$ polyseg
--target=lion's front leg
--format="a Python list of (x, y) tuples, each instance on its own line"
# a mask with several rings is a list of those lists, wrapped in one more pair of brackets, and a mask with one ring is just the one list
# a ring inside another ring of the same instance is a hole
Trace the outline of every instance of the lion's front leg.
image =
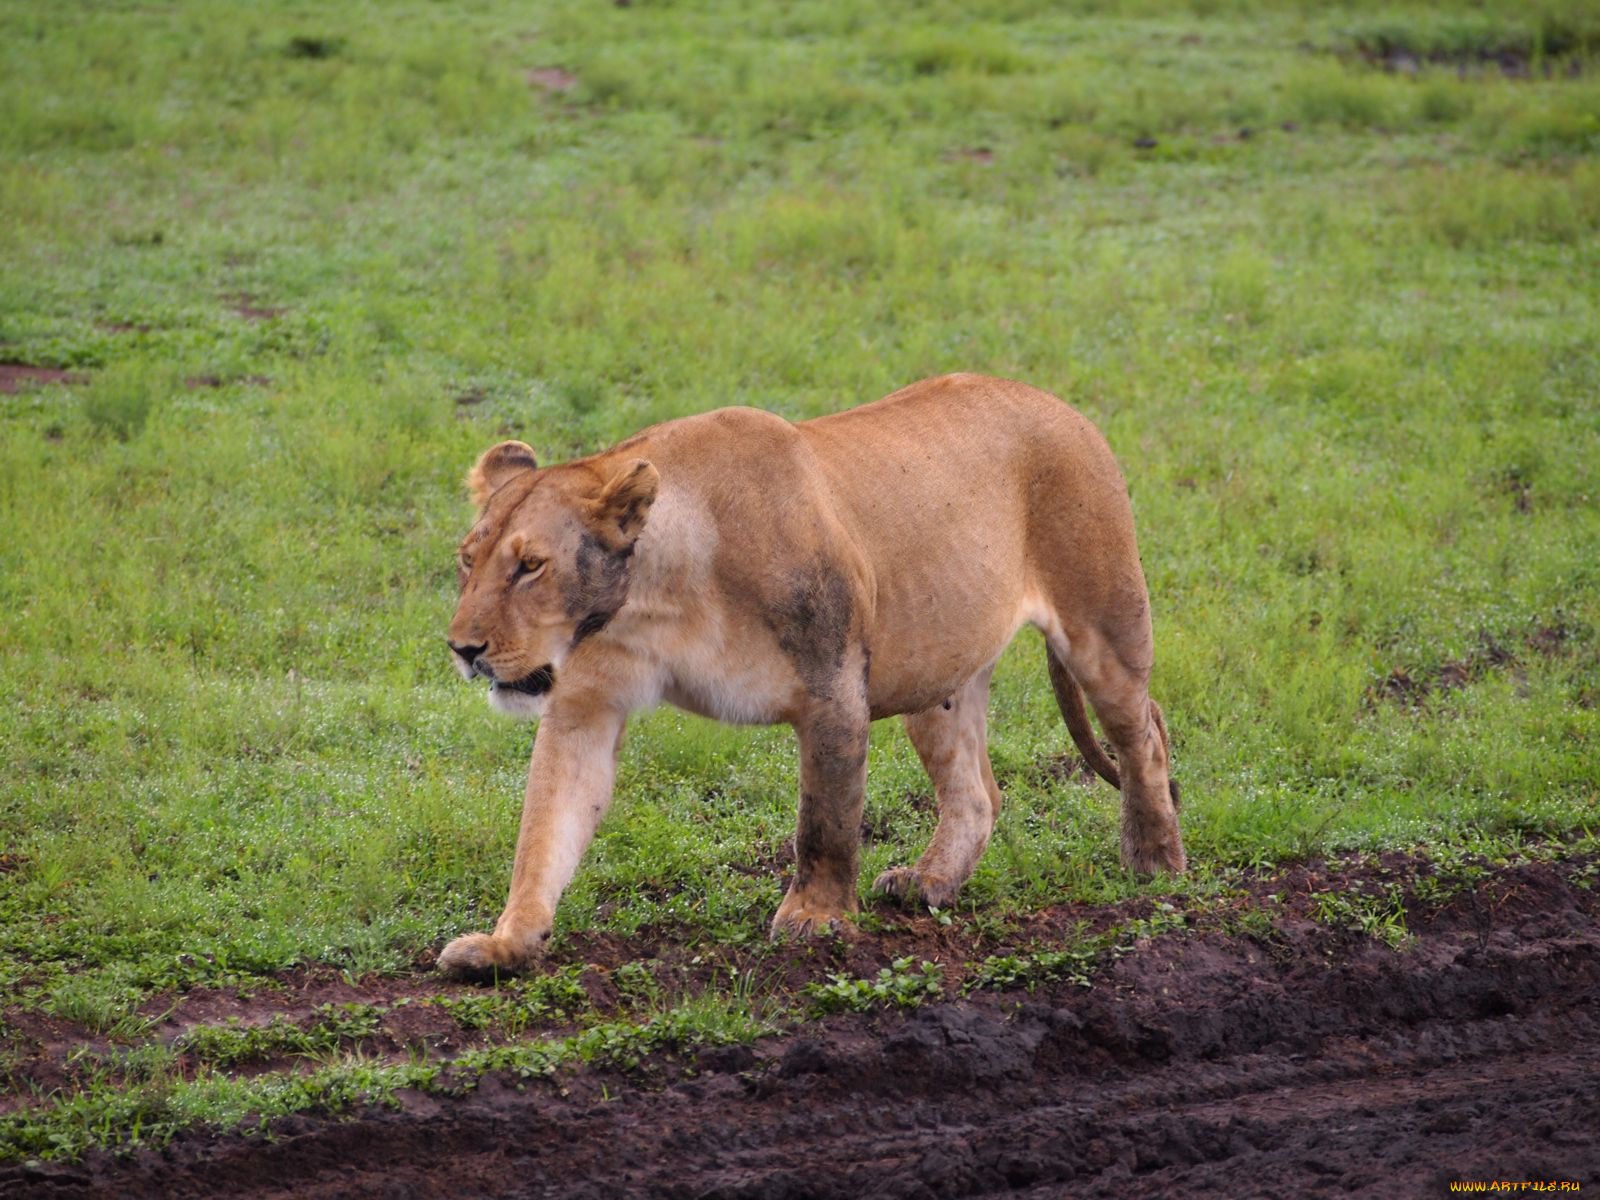
[(815, 710), (796, 725), (800, 746), (801, 797), (795, 846), (796, 874), (772, 924), (772, 934), (821, 932), (858, 908), (857, 893), (860, 827), (863, 808), (869, 725), (864, 694), (842, 703), (831, 700), (817, 705)]
[(538, 960), (551, 933), (555, 906), (574, 874), (611, 799), (625, 715), (607, 708), (570, 712), (552, 707), (538, 728), (530, 764), (508, 900), (492, 934), (476, 933), (456, 938), (445, 947), (438, 960), (439, 969), (462, 977), (528, 968)]

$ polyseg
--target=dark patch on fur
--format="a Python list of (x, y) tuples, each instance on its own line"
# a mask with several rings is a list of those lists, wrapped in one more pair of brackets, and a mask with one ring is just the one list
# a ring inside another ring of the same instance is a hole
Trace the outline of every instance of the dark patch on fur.
[(858, 874), (860, 836), (861, 804), (847, 805), (838, 798), (803, 791), (795, 840), (795, 876), (793, 888), (808, 889), (820, 878), (842, 888)]
[(849, 715), (858, 705), (828, 703), (821, 714), (807, 724), (801, 739), (803, 789), (795, 845), (797, 887), (808, 887), (815, 876), (821, 876), (842, 887), (854, 879), (858, 862), (861, 814), (864, 802), (863, 773), (868, 751), (869, 730), (866, 718)]
[[(581, 618), (577, 641), (596, 632), (619, 610), (626, 599), (630, 578), (629, 563), (633, 548), (631, 544), (620, 550), (609, 550), (592, 533), (584, 532), (577, 549), (572, 576), (561, 581), (565, 612), (570, 617)], [(604, 617), (599, 624), (586, 629), (602, 613)]]
[(808, 792), (802, 792), (800, 804), (800, 815), (795, 838), (795, 852), (799, 873), (808, 876), (819, 859), (826, 857), (830, 848), (825, 821), (817, 820), (818, 797)]
[(603, 629), (615, 615), (614, 611), (601, 611), (590, 612), (579, 622), (571, 644), (575, 648), (587, 638)]
[(805, 743), (804, 751), (814, 770), (829, 777), (830, 785), (838, 776), (838, 786), (842, 788), (857, 778), (867, 755), (868, 745), (867, 724), (833, 712), (831, 705), (829, 715), (811, 723)]
[(871, 660), (869, 648), (861, 646), (860, 674), (846, 667), (854, 621), (854, 602), (847, 577), (823, 558), (784, 574), (781, 593), (766, 617), (784, 654), (792, 661), (806, 693), (819, 702), (801, 728), (803, 792), (795, 844), (796, 871), (793, 889), (808, 890), (814, 886), (840, 891), (839, 902), (852, 905), (859, 850), (859, 829), (864, 796), (862, 780), (868, 745), (868, 701)]
[(1181, 797), (1179, 785), (1176, 780), (1169, 778), (1169, 792), (1173, 807), (1175, 812), (1181, 811)]
[(802, 791), (794, 848), (796, 867), (792, 889), (803, 889), (811, 887), (820, 868), (828, 875), (827, 866), (836, 856), (828, 834), (827, 822), (818, 812), (819, 802), (817, 796)]
[(821, 559), (787, 573), (784, 591), (767, 620), (776, 633), (780, 648), (792, 660), (808, 693), (819, 698), (831, 694), (842, 670), (854, 614), (853, 603), (848, 580), (832, 565)]

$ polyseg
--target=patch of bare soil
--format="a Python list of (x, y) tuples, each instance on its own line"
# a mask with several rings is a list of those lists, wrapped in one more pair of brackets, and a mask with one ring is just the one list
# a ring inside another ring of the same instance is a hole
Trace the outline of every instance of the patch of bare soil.
[[(1446, 661), (1430, 669), (1412, 670), (1397, 666), (1379, 683), (1367, 691), (1366, 700), (1369, 705), (1384, 699), (1413, 709), (1423, 704), (1430, 696), (1460, 689), (1495, 671), (1509, 671), (1520, 685), (1525, 682), (1518, 649), (1482, 632), (1478, 648), (1462, 658)], [(1523, 639), (1526, 650), (1542, 658), (1554, 658), (1566, 654), (1570, 631), (1558, 617), (1553, 623), (1539, 626)]]
[[(832, 1017), (789, 1039), (704, 1051), (691, 1063), (663, 1059), (644, 1078), (582, 1073), (522, 1090), (493, 1076), (462, 1097), (407, 1095), (399, 1110), (368, 1110), (346, 1120), (300, 1116), (277, 1121), (272, 1140), (195, 1133), (160, 1152), (0, 1171), (0, 1192), (45, 1196), (159, 1196), (945, 1197), (1013, 1193), (1032, 1196), (1446, 1196), (1454, 1180), (1600, 1181), (1600, 905), (1588, 866), (1528, 864), (1488, 874), (1441, 902), (1407, 904), (1411, 938), (1401, 950), (1309, 920), (1310, 896), (1394, 881), (1402, 860), (1348, 866), (1307, 865), (1261, 881), (1199, 919), (1192, 933), (1140, 942), (1085, 989), (1066, 984), (926, 1006), (909, 1015)], [(857, 970), (890, 954), (944, 949), (951, 964), (976, 948), (960, 934), (921, 918), (889, 936), (828, 943), (829, 966)], [(1034, 915), (1015, 929), (1015, 946), (1041, 945), (1041, 934), (1104, 921), (1081, 907)], [(1276, 895), (1271, 925), (1234, 919)], [(582, 949), (600, 958), (641, 949), (592, 940)]]
[(13, 363), (0, 363), (0, 393), (14, 394), (25, 388), (54, 384), (70, 384), (86, 382), (88, 377), (82, 373), (61, 369)]
[(1392, 73), (1415, 74), (1425, 67), (1450, 67), (1462, 78), (1494, 71), (1509, 79), (1577, 77), (1589, 66), (1585, 59), (1594, 52), (1592, 41), (1572, 34), (1555, 33), (1538, 46), (1528, 38), (1509, 37), (1456, 46), (1425, 46), (1377, 35), (1357, 39), (1354, 53), (1366, 63)]
[(260, 375), (247, 375), (234, 378), (227, 378), (213, 373), (186, 377), (184, 381), (184, 386), (190, 390), (221, 388), (235, 382), (261, 387), (270, 386), (270, 378)]
[(234, 313), (248, 322), (259, 323), (273, 320), (283, 315), (288, 310), (281, 307), (271, 307), (263, 305), (247, 294), (241, 294), (232, 298), (231, 307)]
[(526, 74), (526, 80), (530, 87), (534, 87), (549, 93), (566, 93), (575, 88), (578, 82), (577, 77), (565, 69), (555, 66), (530, 69)]

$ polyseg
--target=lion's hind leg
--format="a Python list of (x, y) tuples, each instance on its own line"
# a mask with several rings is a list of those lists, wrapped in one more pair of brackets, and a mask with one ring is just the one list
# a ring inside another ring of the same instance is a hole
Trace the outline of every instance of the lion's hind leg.
[(1121, 857), (1124, 867), (1141, 874), (1182, 873), (1187, 866), (1178, 821), (1178, 790), (1169, 776), (1169, 750), (1164, 718), (1147, 690), (1148, 637), (1132, 639), (1132, 645), (1119, 643), (1084, 628), (1071, 641), (1047, 636), (1052, 678), (1063, 713), (1079, 746), (1089, 752), (1073, 723), (1082, 720), (1081, 699), (1074, 704), (1073, 691), (1081, 685), (1117, 755), (1115, 768), (1099, 771), (1120, 788), (1122, 798)]
[(908, 734), (935, 788), (939, 813), (935, 834), (915, 867), (894, 867), (879, 876), (873, 890), (911, 902), (946, 907), (971, 875), (990, 838), (1002, 798), (988, 759), (986, 717), (992, 663), (941, 705), (902, 718)]

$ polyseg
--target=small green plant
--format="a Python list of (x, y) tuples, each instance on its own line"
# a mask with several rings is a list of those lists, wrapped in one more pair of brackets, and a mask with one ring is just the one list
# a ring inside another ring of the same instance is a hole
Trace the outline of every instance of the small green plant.
[(1156, 901), (1148, 917), (1136, 919), (1122, 926), (1113, 934), (1113, 950), (1131, 946), (1136, 942), (1158, 937), (1185, 929), (1188, 923), (1186, 915), (1174, 904), (1164, 901)]
[(1417, 874), (1412, 883), (1412, 892), (1418, 902), (1431, 905), (1442, 905), (1462, 894), (1472, 890), (1491, 875), (1490, 867), (1474, 855), (1467, 854), (1455, 847), (1436, 847), (1432, 852), (1428, 861), (1429, 871)]
[(1107, 961), (1131, 951), (1138, 942), (1184, 929), (1188, 923), (1185, 916), (1171, 903), (1158, 901), (1150, 916), (1112, 927), (1096, 935), (1086, 935), (1080, 930), (1072, 945), (1062, 949), (1041, 950), (1030, 953), (994, 955), (984, 959), (964, 986), (966, 993), (983, 989), (1007, 990), (1021, 987), (1031, 991), (1042, 984), (1065, 981), (1085, 987), (1091, 986), (1094, 974)]
[(1027, 59), (1010, 40), (1001, 34), (987, 30), (947, 31), (916, 32), (908, 37), (898, 30), (886, 51), (886, 56), (921, 76), (939, 75), (948, 72), (966, 72), (977, 75), (1009, 75), (1026, 68)]
[(581, 980), (586, 968), (580, 964), (572, 964), (539, 976), (518, 978), (513, 984), (511, 990), (528, 1010), (535, 1015), (553, 1014), (570, 1016), (587, 1009), (590, 1004), (589, 996)]
[(680, 1046), (684, 1027), (670, 1016), (664, 1016), (641, 1023), (622, 1021), (606, 1023), (587, 1030), (571, 1043), (574, 1056), (581, 1061), (620, 1070), (635, 1070), (649, 1053)]
[(1270, 942), (1276, 939), (1277, 931), (1271, 915), (1263, 909), (1255, 907), (1249, 907), (1225, 916), (1220, 925), (1225, 932), (1238, 936), (1250, 937), (1262, 942)]
[(637, 1005), (658, 1003), (662, 996), (662, 989), (653, 969), (655, 963), (643, 961), (630, 961), (619, 966), (611, 972), (611, 979), (622, 998)]
[(983, 961), (964, 987), (967, 992), (985, 989), (1006, 990), (1024, 988), (1030, 992), (1042, 984), (1065, 981), (1088, 988), (1103, 951), (1096, 945), (1084, 945), (1064, 950), (990, 956)]
[(919, 962), (911, 957), (903, 957), (880, 969), (875, 977), (861, 978), (838, 974), (831, 974), (827, 982), (809, 984), (805, 990), (810, 1011), (816, 1015), (844, 1012), (865, 1012), (884, 1007), (912, 1008), (943, 996), (943, 971), (939, 964), (924, 960)]
[(363, 1103), (391, 1103), (395, 1092), (403, 1088), (434, 1089), (441, 1070), (437, 1063), (386, 1064), (350, 1057), (305, 1074), (267, 1074), (246, 1080), (209, 1072), (188, 1080), (174, 1070), (126, 1089), (104, 1088), (57, 1097), (52, 1102), (0, 1115), (0, 1160), (74, 1158), (93, 1147), (117, 1150), (163, 1145), (179, 1132), (201, 1123), (219, 1130), (262, 1127), (273, 1117), (314, 1107), (336, 1112)]
[(430, 1001), (450, 1015), (460, 1028), (467, 1031), (498, 1030), (514, 1036), (522, 1031), (525, 1021), (526, 1009), (505, 993), (497, 991), (469, 995), (441, 997)]
[(484, 992), (436, 998), (429, 1001), (448, 1013), (462, 1029), (470, 1031), (490, 1030), (514, 1038), (536, 1023), (573, 1017), (589, 1009), (589, 999), (581, 981), (584, 967), (570, 964), (546, 975), (517, 978), (502, 986)]
[(224, 1025), (198, 1026), (188, 1031), (176, 1044), (176, 1048), (205, 1062), (220, 1066), (230, 1066), (283, 1054), (318, 1054), (333, 1050), (346, 1043), (358, 1042), (376, 1033), (385, 1010), (371, 1005), (348, 1003), (321, 1005), (307, 1024), (298, 1024), (279, 1014), (262, 1025), (247, 1025), (233, 1017)]
[(1378, 892), (1353, 891), (1349, 892), (1320, 892), (1311, 894), (1312, 915), (1315, 920), (1332, 928), (1354, 932), (1381, 942), (1393, 949), (1399, 949), (1411, 940), (1406, 925), (1406, 915), (1403, 892), (1399, 884), (1390, 884)]
[(1287, 78), (1286, 91), (1299, 117), (1308, 122), (1340, 124), (1350, 128), (1362, 128), (1380, 125), (1394, 117), (1389, 81), (1382, 77), (1348, 70), (1337, 63), (1304, 65)]

